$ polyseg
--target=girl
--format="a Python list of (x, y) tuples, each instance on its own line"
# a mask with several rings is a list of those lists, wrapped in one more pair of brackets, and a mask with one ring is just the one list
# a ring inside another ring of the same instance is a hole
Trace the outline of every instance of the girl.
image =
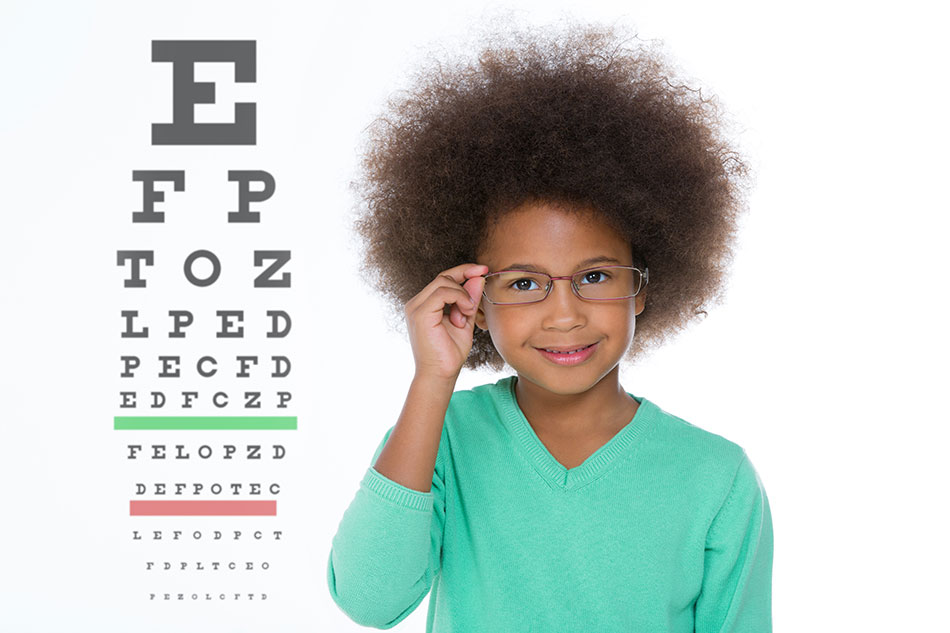
[[(768, 500), (756, 471), (741, 446), (682, 420), (620, 386), (619, 363), (654, 347), (720, 299), (741, 202), (744, 165), (719, 136), (719, 116), (710, 100), (674, 81), (661, 55), (644, 47), (630, 48), (612, 29), (576, 26), (556, 37), (531, 32), (493, 41), (473, 63), (435, 64), (375, 125), (362, 191), (368, 206), (357, 227), (367, 244), (367, 270), (405, 315), (416, 369), (400, 417), (386, 433), (333, 540), (327, 572), (331, 597), (356, 623), (379, 628), (393, 628), (431, 592), (426, 632), (771, 631), (772, 524)], [(471, 390), (453, 392), (463, 365), (513, 368), (514, 375)]]

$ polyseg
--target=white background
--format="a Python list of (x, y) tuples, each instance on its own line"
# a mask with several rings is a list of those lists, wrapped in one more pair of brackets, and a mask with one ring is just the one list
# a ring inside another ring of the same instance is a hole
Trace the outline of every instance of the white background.
[[(946, 406), (940, 397), (947, 378), (945, 227), (948, 141), (945, 24), (921, 2), (879, 3), (541, 2), (480, 3), (292, 2), (30, 3), (4, 1), (0, 8), (0, 306), (0, 390), (3, 414), (0, 543), (0, 631), (357, 631), (331, 600), (324, 577), (330, 541), (382, 435), (396, 420), (412, 368), (408, 341), (389, 326), (383, 304), (360, 281), (348, 225), (362, 131), (431, 45), (461, 46), (477, 21), (503, 7), (524, 23), (547, 24), (565, 16), (633, 25), (643, 38), (660, 38), (685, 75), (721, 99), (757, 177), (726, 303), (701, 323), (623, 374), (625, 389), (745, 447), (769, 491), (775, 531), (773, 598), (775, 631), (932, 630), (945, 626), (947, 543)], [(133, 478), (112, 423), (118, 393), (120, 310), (133, 304), (114, 260), (117, 249), (144, 248), (153, 240), (160, 258), (150, 281), (162, 309), (191, 308), (208, 328), (221, 299), (188, 289), (178, 273), (185, 253), (211, 245), (226, 260), (222, 288), (261, 302), (249, 322), (277, 303), (295, 319), (285, 350), (294, 360), (292, 387), (300, 423), (278, 475), (285, 488), (280, 521), (290, 535), (282, 548), (275, 599), (265, 604), (158, 604), (142, 601), (140, 559), (129, 544), (128, 487)], [(217, 104), (195, 111), (200, 120), (228, 120), (234, 101), (258, 102), (258, 144), (250, 148), (151, 147), (150, 124), (171, 121), (171, 65), (150, 62), (153, 39), (256, 39), (257, 83), (235, 86), (230, 65), (202, 65), (197, 79), (217, 82)], [(278, 181), (260, 226), (226, 226), (222, 215), (236, 204), (226, 169), (267, 169)], [(166, 194), (167, 224), (141, 232), (129, 215), (141, 206), (141, 186), (131, 181), (132, 169), (187, 169), (187, 192)], [(280, 295), (248, 290), (253, 249), (292, 249), (293, 289)], [(428, 599), (396, 630), (423, 631)], [(460, 388), (495, 380), (497, 375), (465, 373)]]

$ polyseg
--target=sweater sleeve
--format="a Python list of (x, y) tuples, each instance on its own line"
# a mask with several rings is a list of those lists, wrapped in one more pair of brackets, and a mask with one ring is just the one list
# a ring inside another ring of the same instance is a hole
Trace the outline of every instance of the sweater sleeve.
[[(405, 487), (378, 473), (372, 466), (368, 469), (352, 502), (344, 513), (332, 543), (327, 570), (329, 590), (336, 604), (355, 622), (364, 626), (385, 629), (391, 628), (407, 617), (422, 601), (429, 591), (440, 566), (444, 515), (443, 452), (440, 447), (433, 476), (431, 492), (423, 492)], [(394, 427), (388, 430), (371, 461), (374, 465)]]
[(730, 490), (707, 533), (704, 558), (704, 572), (701, 591), (695, 606), (695, 633), (768, 633), (772, 632), (771, 611), (771, 589), (773, 546), (772, 522), (769, 504), (762, 482), (747, 456), (743, 453)]

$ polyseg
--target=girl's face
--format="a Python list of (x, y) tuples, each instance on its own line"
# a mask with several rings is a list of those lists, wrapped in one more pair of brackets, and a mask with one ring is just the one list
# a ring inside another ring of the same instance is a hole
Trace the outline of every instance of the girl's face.
[[(634, 298), (608, 301), (586, 301), (573, 294), (570, 280), (556, 280), (547, 298), (537, 303), (518, 305), (494, 305), (482, 299), (476, 317), (476, 326), (489, 331), (495, 347), (504, 360), (516, 370), (519, 377), (549, 392), (564, 395), (583, 393), (595, 386), (617, 366), (633, 340), (636, 316), (644, 309), (645, 289)], [(555, 276), (564, 276), (600, 265), (633, 265), (631, 246), (597, 212), (569, 213), (544, 203), (525, 204), (502, 216), (479, 249), (476, 261), (489, 267), (490, 272), (508, 269), (529, 269)], [(582, 361), (568, 364), (563, 354), (558, 356), (545, 351), (555, 348), (561, 352), (585, 347), (592, 346), (581, 354)]]

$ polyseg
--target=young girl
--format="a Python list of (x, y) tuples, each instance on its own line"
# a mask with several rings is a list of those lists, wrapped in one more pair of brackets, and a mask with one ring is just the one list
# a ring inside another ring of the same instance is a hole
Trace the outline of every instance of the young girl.
[[(367, 243), (367, 270), (404, 312), (416, 368), (401, 414), (379, 446), (332, 543), (327, 572), (331, 596), (354, 622), (389, 629), (409, 615), (431, 590), (426, 632), (771, 632), (772, 524), (767, 496), (754, 468), (741, 446), (688, 423), (620, 386), (619, 364), (662, 342), (720, 299), (741, 204), (744, 165), (719, 137), (719, 119), (711, 101), (673, 80), (661, 55), (618, 38), (611, 28), (576, 27), (555, 37), (532, 32), (494, 41), (473, 63), (437, 64), (376, 123), (362, 188), (368, 206), (357, 227)], [(475, 389), (453, 392), (461, 368), (505, 365), (515, 374)]]

